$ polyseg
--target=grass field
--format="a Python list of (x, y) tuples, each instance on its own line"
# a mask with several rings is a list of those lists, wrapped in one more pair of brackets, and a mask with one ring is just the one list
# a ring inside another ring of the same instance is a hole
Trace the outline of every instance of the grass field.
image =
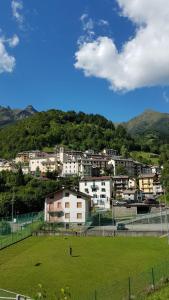
[[(165, 239), (153, 238), (118, 238), (88, 237), (32, 237), (6, 249), (0, 251), (0, 288), (7, 289), (31, 296), (35, 295), (38, 284), (41, 283), (48, 293), (48, 300), (53, 299), (54, 292), (63, 287), (69, 286), (73, 296), (72, 299), (82, 300), (94, 300), (94, 294), (95, 288), (98, 292), (98, 300), (105, 300), (109, 299), (108, 295), (112, 292), (110, 299), (118, 300), (120, 290), (127, 289), (127, 280), (128, 276), (134, 276), (139, 273), (149, 269), (154, 265), (168, 258), (169, 248)], [(69, 254), (69, 246), (71, 245), (73, 249), (73, 258)]]

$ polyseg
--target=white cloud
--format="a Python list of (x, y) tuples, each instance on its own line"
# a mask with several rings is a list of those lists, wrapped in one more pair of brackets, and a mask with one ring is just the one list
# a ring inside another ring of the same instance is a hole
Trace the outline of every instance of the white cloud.
[(15, 59), (14, 57), (9, 55), (6, 49), (4, 39), (2, 38), (0, 38), (0, 73), (6, 72), (10, 72), (10, 73), (14, 70), (15, 64)]
[(108, 80), (110, 83), (110, 87), (114, 90), (128, 91), (136, 88), (160, 85), (162, 86), (169, 85), (169, 55), (168, 51), (169, 47), (169, 7), (168, 0), (117, 0), (118, 3), (121, 10), (121, 15), (130, 19), (135, 24), (137, 29), (135, 36), (124, 44), (121, 51), (119, 52), (113, 40), (105, 36), (101, 36), (89, 41), (85, 40), (79, 45), (79, 49), (75, 54), (76, 61), (75, 64), (75, 68), (83, 70), (86, 76), (94, 76)]
[(94, 22), (90, 17), (89, 19), (88, 14), (83, 14), (80, 18), (80, 20), (82, 24), (83, 33), (84, 33), (78, 40), (78, 44), (81, 45), (86, 41), (91, 41), (94, 37), (95, 33), (94, 32)]
[(23, 4), (22, 0), (12, 0), (11, 4), (13, 17), (15, 18), (20, 27), (21, 28), (22, 28), (24, 19), (22, 12), (23, 8)]
[(163, 94), (163, 98), (165, 101), (165, 102), (169, 103), (169, 98), (166, 92), (164, 90)]
[(103, 26), (109, 26), (109, 22), (107, 20), (101, 19), (98, 21), (98, 25)]
[(15, 33), (14, 36), (12, 38), (8, 39), (9, 46), (12, 48), (16, 47), (19, 43), (19, 38)]

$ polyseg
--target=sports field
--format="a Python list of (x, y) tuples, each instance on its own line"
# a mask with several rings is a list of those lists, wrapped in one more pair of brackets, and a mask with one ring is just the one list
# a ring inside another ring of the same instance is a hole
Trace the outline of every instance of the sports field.
[[(102, 300), (111, 299), (119, 300), (120, 291), (127, 289), (127, 278), (149, 269), (161, 261), (168, 260), (169, 247), (165, 239), (153, 238), (131, 238), (87, 237), (32, 237), (6, 249), (0, 251), (0, 288), (2, 288), (26, 294), (30, 296), (34, 296), (36, 292), (38, 284), (42, 284), (47, 291), (49, 300), (54, 299), (53, 296), (60, 288), (69, 286), (72, 294), (72, 299), (83, 300), (94, 300), (94, 293), (96, 289), (98, 294), (97, 300)], [(72, 257), (68, 254), (70, 245), (74, 253)]]

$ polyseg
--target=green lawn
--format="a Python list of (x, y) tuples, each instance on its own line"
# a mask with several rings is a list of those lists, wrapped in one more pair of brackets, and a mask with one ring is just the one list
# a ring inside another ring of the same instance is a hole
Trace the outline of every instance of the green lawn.
[[(97, 290), (98, 300), (118, 300), (122, 298), (119, 296), (123, 294), (123, 290), (127, 291), (128, 282), (127, 279), (130, 276), (135, 276), (146, 270), (151, 270), (151, 267), (160, 262), (168, 259), (169, 248), (165, 239), (153, 238), (135, 238), (81, 237), (32, 237), (6, 249), (0, 251), (0, 288), (6, 289), (33, 296), (40, 282), (48, 293), (48, 300), (52, 300), (54, 292), (63, 287), (69, 286), (73, 296), (72, 300), (94, 300), (94, 291)], [(73, 249), (73, 258), (69, 254), (69, 246), (71, 245)]]

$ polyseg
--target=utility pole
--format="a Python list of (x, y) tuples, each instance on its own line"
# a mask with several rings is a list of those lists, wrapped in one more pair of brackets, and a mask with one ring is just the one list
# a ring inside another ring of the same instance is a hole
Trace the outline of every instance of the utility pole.
[(11, 205), (12, 203), (12, 214), (11, 212), (12, 221), (13, 223), (14, 215), (14, 197), (15, 199), (14, 190), (14, 186), (13, 188), (12, 201)]

